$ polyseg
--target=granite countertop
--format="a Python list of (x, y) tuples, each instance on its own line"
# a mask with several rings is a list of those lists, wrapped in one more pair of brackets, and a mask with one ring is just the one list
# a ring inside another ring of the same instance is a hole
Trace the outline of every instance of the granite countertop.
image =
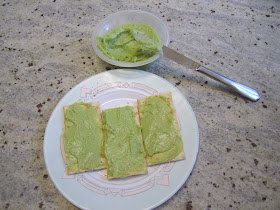
[(163, 1), (103, 1), (99, 0), (87, 1), (65, 1), (61, 0), (37, 1), (16, 1), (2, 0), (0, 7), (0, 68), (1, 72), (0, 83), (0, 118), (0, 208), (17, 209), (76, 209), (73, 205), (64, 198), (54, 186), (46, 170), (43, 154), (44, 133), (49, 118), (53, 110), (62, 97), (74, 86), (92, 75), (115, 68), (96, 57), (91, 45), (91, 35), (96, 24), (105, 17), (115, 12), (128, 9), (137, 9), (150, 12), (161, 18), (168, 26), (170, 33), (170, 47), (198, 61), (221, 74), (255, 89), (260, 93), (261, 99), (257, 102), (252, 102), (244, 98), (225, 86), (203, 75), (189, 70), (165, 58), (160, 58), (145, 70), (158, 75), (173, 83), (186, 97), (193, 108), (199, 125), (200, 146), (196, 164), (190, 177), (180, 190), (169, 200), (157, 208), (160, 209), (280, 209), (280, 116), (279, 112), (280, 98), (279, 90), (280, 86), (280, 2), (276, 0), (263, 1), (235, 0)]

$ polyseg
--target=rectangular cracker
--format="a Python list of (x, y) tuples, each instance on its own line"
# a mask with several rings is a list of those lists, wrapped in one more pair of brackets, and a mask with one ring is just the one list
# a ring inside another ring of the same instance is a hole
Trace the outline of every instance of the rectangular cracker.
[[(158, 95), (142, 98), (141, 98), (137, 100), (138, 104), (140, 119), (142, 130), (143, 133), (143, 127), (142, 121), (144, 113), (140, 111), (142, 110), (139, 108), (148, 100), (146, 99), (151, 99), (154, 97), (162, 96), (167, 97), (167, 102), (170, 106), (172, 110), (171, 114), (173, 115), (173, 122), (177, 131), (181, 139), (180, 129), (177, 117), (176, 112), (173, 101), (172, 96), (173, 95), (169, 92), (167, 93), (163, 93)], [(174, 157), (174, 158), (166, 160), (167, 161), (162, 162), (159, 160), (160, 154), (160, 153), (153, 154), (150, 158), (148, 155), (148, 153), (147, 151), (144, 136), (143, 139), (147, 155), (146, 159), (148, 166), (151, 165), (158, 164), (166, 162), (169, 162), (181, 160), (185, 159), (185, 154), (184, 152), (182, 138), (181, 141), (178, 143), (182, 144), (182, 148), (179, 154)]]
[(105, 154), (108, 161), (107, 176), (108, 179), (117, 178), (124, 178), (129, 176), (147, 173), (147, 166), (145, 158), (146, 154), (144, 148), (141, 131), (138, 110), (137, 106), (128, 106), (124, 107), (121, 107), (103, 110), (104, 129), (105, 141)]
[[(79, 171), (73, 171), (68, 167), (67, 166), (67, 162), (66, 158), (65, 149), (64, 144), (65, 146), (65, 140), (62, 134), (61, 139), (61, 150), (64, 161), (66, 165), (66, 172), (68, 175), (77, 173), (89, 171), (106, 168), (107, 164), (107, 161), (104, 154), (101, 153), (100, 155), (100, 159), (101, 163), (100, 167), (92, 168), (94, 169), (89, 169), (83, 166), (79, 167)], [(96, 101), (87, 103), (88, 104), (95, 108), (98, 114), (97, 124), (98, 128), (98, 129), (101, 133), (102, 137), (102, 146), (104, 143), (104, 137), (102, 127), (102, 120), (99, 103), (98, 101)], [(70, 127), (68, 125), (67, 127), (67, 122), (66, 115), (67, 109), (72, 105), (65, 105), (67, 106), (63, 106), (64, 117), (64, 121), (65, 129), (64, 131)], [(76, 167), (78, 165), (77, 163)]]

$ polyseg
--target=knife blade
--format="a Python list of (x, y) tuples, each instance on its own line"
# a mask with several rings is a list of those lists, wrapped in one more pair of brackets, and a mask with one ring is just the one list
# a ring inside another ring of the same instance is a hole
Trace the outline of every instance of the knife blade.
[(162, 51), (164, 56), (176, 62), (177, 63), (187, 67), (193, 70), (197, 70), (201, 65), (198, 63), (185, 56), (170, 48), (164, 45), (163, 44)]

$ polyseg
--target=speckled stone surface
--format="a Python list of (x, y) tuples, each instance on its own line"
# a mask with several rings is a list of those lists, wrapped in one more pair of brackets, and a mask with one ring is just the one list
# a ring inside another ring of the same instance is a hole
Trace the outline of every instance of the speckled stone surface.
[(173, 83), (186, 97), (192, 106), (197, 118), (200, 131), (200, 150), (193, 172), (182, 188), (169, 200), (157, 209), (280, 209), (280, 116), (279, 112), (280, 98), (280, 2), (276, 0), (260, 1), (211, 0), (189, 1), (126, 1), (122, 0), (114, 1), (87, 1), (59, 0), (37, 1), (2, 0), (0, 7), (0, 120), (0, 209), (72, 209), (76, 208), (63, 197), (54, 186), (48, 176), (43, 157), (43, 137), (48, 119), (59, 100), (75, 85), (92, 75), (115, 68), (98, 59), (91, 46), (91, 35), (96, 24), (105, 17), (117, 11), (129, 9), (138, 9), (150, 12), (161, 18), (168, 25), (171, 40), (170, 47), (200, 62), (219, 73), (253, 88), (261, 94), (261, 99), (257, 102), (251, 102), (241, 97), (223, 85), (205, 76), (184, 68), (162, 57), (145, 70), (154, 73)]

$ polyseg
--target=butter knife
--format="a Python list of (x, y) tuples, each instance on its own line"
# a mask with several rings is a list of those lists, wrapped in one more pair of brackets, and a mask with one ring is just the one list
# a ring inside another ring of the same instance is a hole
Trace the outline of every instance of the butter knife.
[[(260, 96), (257, 91), (254, 90), (244, 85), (231, 80), (203, 66), (189, 58), (166, 46), (164, 44), (162, 47), (162, 52), (164, 56), (186, 67), (201, 73), (210, 77), (234, 89), (235, 91), (254, 102), (259, 100)], [(155, 41), (138, 32), (137, 34), (137, 38), (151, 40), (149, 41), (155, 42)], [(141, 43), (144, 45), (146, 44)]]
[(187, 57), (170, 48), (163, 45), (162, 50), (163, 55), (168, 58), (186, 67), (196, 71), (204, 74), (234, 89), (234, 90), (252, 101), (257, 101), (260, 99), (260, 95), (254, 90), (242, 84), (238, 83), (218, 74), (194, 61)]

